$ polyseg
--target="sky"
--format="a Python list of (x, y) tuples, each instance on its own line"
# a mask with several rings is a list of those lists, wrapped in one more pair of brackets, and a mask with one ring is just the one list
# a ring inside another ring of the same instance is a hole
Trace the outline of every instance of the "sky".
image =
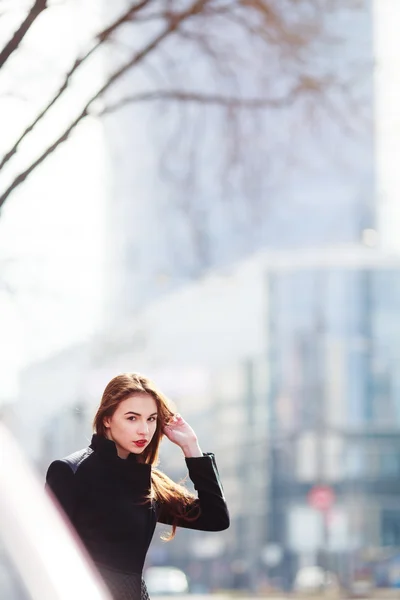
[(398, 252), (400, 248), (400, 204), (399, 200), (400, 190), (400, 170), (398, 165), (400, 153), (400, 38), (398, 33), (400, 25), (400, 5), (398, 0), (388, 0), (384, 2), (375, 0), (374, 5), (374, 41), (376, 61), (375, 80), (375, 139), (377, 178), (378, 228), (382, 233), (381, 240), (385, 247)]
[[(0, 214), (0, 402), (16, 396), (19, 371), (24, 365), (43, 358), (67, 345), (86, 338), (97, 328), (101, 320), (104, 261), (104, 214), (107, 189), (107, 157), (101, 123), (90, 117), (76, 132), (74, 136), (50, 158), (9, 198)], [(20, 53), (6, 65), (0, 76), (0, 155), (4, 153), (46, 98), (46, 93), (56, 88), (60, 76), (71, 63), (72, 58), (88, 31), (79, 29), (87, 20), (78, 18), (76, 2), (62, 4), (38, 22), (35, 34), (28, 37)], [(1, 190), (30, 161), (72, 116), (70, 101), (64, 109), (46, 122), (31, 145), (26, 144), (8, 170), (0, 178)], [(24, 14), (13, 8), (8, 23), (1, 23), (0, 42), (5, 40)], [(95, 85), (100, 70), (95, 66), (86, 82), (88, 87)], [(68, 100), (77, 99), (78, 92), (72, 91)], [(84, 87), (80, 81), (80, 94)]]

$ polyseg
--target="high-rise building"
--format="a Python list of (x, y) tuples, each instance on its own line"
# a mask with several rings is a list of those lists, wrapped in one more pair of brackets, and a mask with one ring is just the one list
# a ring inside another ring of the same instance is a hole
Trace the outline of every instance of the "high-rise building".
[[(206, 139), (201, 161), (197, 167), (201, 174), (200, 201), (192, 215), (185, 207), (181, 190), (165, 173), (163, 159), (173, 157), (177, 142), (171, 134), (170, 113), (162, 107), (129, 105), (106, 118), (106, 129), (110, 147), (114, 183), (109, 205), (109, 315), (111, 320), (133, 314), (136, 310), (187, 281), (197, 274), (204, 253), (207, 268), (229, 264), (263, 248), (281, 249), (361, 242), (367, 234), (370, 240), (377, 223), (376, 212), (374, 134), (373, 26), (371, 1), (367, 0), (355, 11), (340, 9), (329, 15), (328, 31), (339, 40), (336, 44), (326, 45), (321, 60), (339, 83), (347, 82), (349, 90), (321, 94), (315, 102), (315, 117), (308, 118), (300, 102), (285, 108), (269, 110), (259, 116), (263, 124), (263, 138), (250, 141), (249, 156), (265, 164), (264, 180), (256, 187), (260, 193), (250, 196), (238, 185), (224, 201), (224, 183), (215, 179), (214, 164), (225, 150), (223, 138)], [(130, 93), (144, 85), (140, 70), (124, 78), (118, 93)], [(177, 154), (181, 176), (188, 167), (182, 154)], [(189, 113), (196, 119), (200, 114), (197, 109)], [(200, 193), (195, 187), (188, 194)]]
[[(297, 568), (317, 561), (349, 578), (353, 577), (355, 567), (376, 564), (385, 556), (396, 554), (400, 545), (400, 513), (396, 508), (397, 482), (400, 469), (398, 435), (400, 430), (397, 375), (399, 319), (396, 314), (399, 274), (397, 262), (376, 261), (377, 254), (371, 248), (370, 260), (360, 261), (350, 252), (341, 259), (334, 252), (331, 264), (314, 257), (306, 268), (293, 261), (290, 269), (275, 272), (269, 279), (270, 323), (269, 327), (271, 388), (270, 393), (272, 456), (270, 518), (267, 528), (270, 541), (285, 549), (285, 558), (274, 572), (285, 578)], [(354, 216), (353, 225), (360, 223), (355, 241), (398, 256), (398, 171), (396, 163), (400, 125), (396, 112), (398, 93), (399, 43), (396, 29), (400, 21), (400, 7), (391, 2), (383, 3), (378, 1), (370, 5), (370, 28), (376, 67), (372, 78), (371, 99), (374, 105), (371, 136), (369, 184)], [(330, 527), (310, 504), (309, 491), (320, 484), (331, 486), (335, 499), (330, 516)], [(381, 571), (381, 582), (388, 584), (389, 576)], [(376, 549), (367, 558), (367, 547)]]

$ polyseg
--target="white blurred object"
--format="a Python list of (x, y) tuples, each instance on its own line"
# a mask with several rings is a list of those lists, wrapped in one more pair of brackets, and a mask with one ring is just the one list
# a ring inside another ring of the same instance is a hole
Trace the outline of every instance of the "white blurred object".
[(173, 595), (180, 594), (187, 594), (189, 589), (187, 577), (184, 572), (177, 568), (164, 566), (157, 567), (149, 567), (145, 572), (144, 577), (148, 591), (150, 595), (156, 595), (161, 594), (165, 595), (169, 594)]
[(262, 549), (261, 554), (261, 558), (264, 564), (269, 567), (274, 567), (278, 565), (282, 562), (283, 556), (283, 549), (280, 545), (274, 544), (268, 544)]
[(371, 596), (374, 590), (374, 585), (370, 579), (358, 579), (353, 581), (350, 587), (350, 598), (367, 598)]
[(65, 521), (35, 476), (24, 457), (18, 445), (4, 426), (0, 422), (0, 537), (32, 600), (71, 600), (71, 598), (85, 598), (92, 600), (111, 600), (109, 596), (81, 547), (75, 540)]
[(332, 572), (327, 572), (322, 568), (318, 566), (310, 566), (299, 569), (296, 575), (294, 583), (294, 591), (299, 592), (306, 593), (322, 591), (328, 588), (338, 587), (338, 582), (336, 577)]

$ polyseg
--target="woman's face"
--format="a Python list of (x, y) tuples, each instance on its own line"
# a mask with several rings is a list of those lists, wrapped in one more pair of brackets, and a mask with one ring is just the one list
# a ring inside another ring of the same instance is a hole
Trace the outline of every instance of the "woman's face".
[(156, 402), (152, 396), (144, 392), (137, 392), (120, 403), (112, 416), (104, 418), (104, 424), (107, 431), (107, 438), (113, 440), (116, 445), (119, 458), (126, 458), (130, 453), (141, 454), (151, 441), (156, 430), (157, 422), (157, 406)]

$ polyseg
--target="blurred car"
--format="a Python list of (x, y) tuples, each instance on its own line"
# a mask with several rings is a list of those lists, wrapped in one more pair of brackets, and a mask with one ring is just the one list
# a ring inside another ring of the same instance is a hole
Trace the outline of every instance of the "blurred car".
[(310, 566), (299, 569), (294, 580), (294, 591), (298, 593), (305, 594), (319, 593), (326, 590), (337, 590), (340, 586), (337, 578), (335, 574), (325, 570), (318, 566)]
[(147, 568), (144, 574), (144, 577), (148, 591), (150, 596), (154, 595), (174, 595), (187, 594), (189, 590), (188, 580), (184, 572), (176, 567), (164, 566), (155, 566)]
[(43, 482), (38, 479), (28, 463), (18, 445), (4, 425), (0, 421), (0, 598), (7, 600), (68, 600), (82, 598), (93, 600), (112, 600), (109, 595), (78, 539), (74, 535), (55, 502), (44, 490)]

